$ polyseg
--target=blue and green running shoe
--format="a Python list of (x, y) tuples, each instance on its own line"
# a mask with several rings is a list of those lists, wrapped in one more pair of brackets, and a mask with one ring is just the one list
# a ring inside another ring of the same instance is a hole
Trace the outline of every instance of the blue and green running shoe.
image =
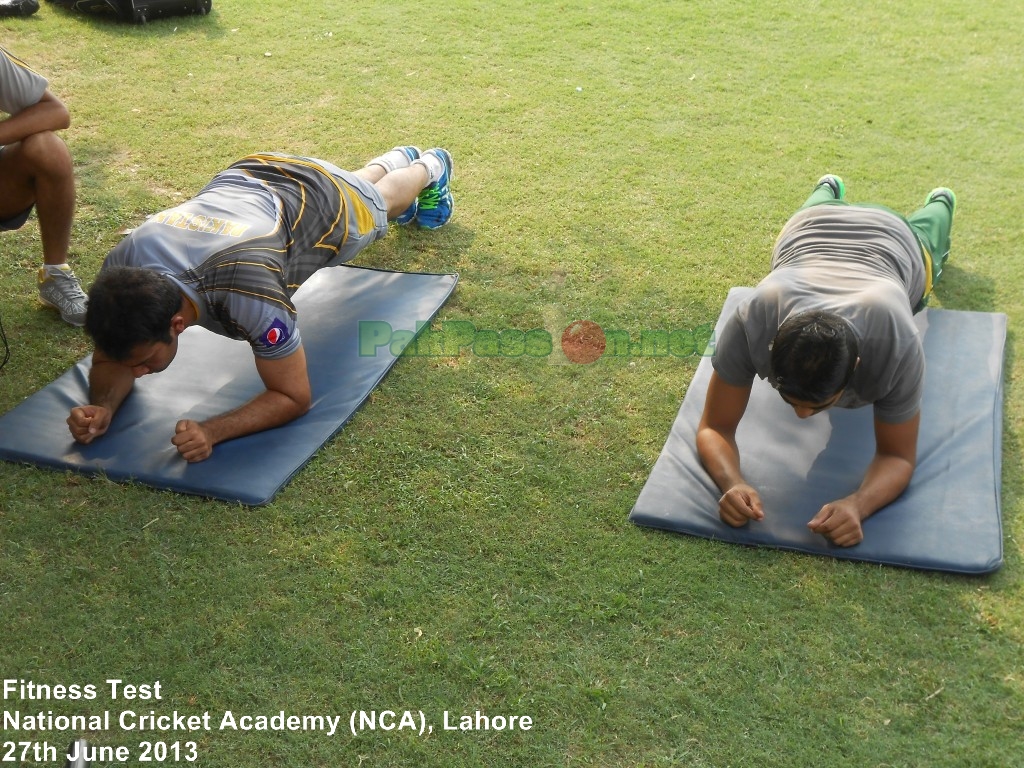
[(454, 206), (454, 200), (450, 188), (450, 183), (453, 177), (453, 163), (451, 155), (447, 150), (440, 148), (433, 148), (428, 150), (423, 154), (432, 154), (441, 160), (444, 169), (441, 177), (422, 190), (418, 197), (418, 211), (416, 215), (416, 219), (419, 226), (429, 229), (436, 229), (447, 223), (451, 217)]
[[(395, 224), (402, 225), (406, 225), (410, 223), (415, 219), (418, 209), (418, 201), (414, 200), (410, 206), (397, 217), (393, 220)], [(396, 146), (393, 151), (398, 151), (403, 153), (408, 157), (411, 162), (419, 158), (421, 154), (419, 149), (414, 146)]]

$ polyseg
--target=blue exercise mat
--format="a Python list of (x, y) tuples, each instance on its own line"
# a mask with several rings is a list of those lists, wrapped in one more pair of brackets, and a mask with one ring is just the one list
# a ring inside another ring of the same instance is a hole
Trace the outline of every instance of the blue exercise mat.
[[(908, 488), (897, 500), (864, 522), (864, 541), (851, 548), (837, 547), (805, 526), (824, 504), (847, 495), (858, 487), (874, 450), (872, 408), (830, 410), (800, 421), (767, 382), (757, 378), (737, 436), (744, 476), (762, 495), (766, 519), (737, 529), (722, 523), (717, 510), (720, 492), (701, 465), (694, 442), (712, 369), (710, 358), (702, 359), (663, 449), (629, 517), (636, 524), (729, 542), (769, 547), (912, 568), (980, 575), (997, 570), (1002, 564), (1001, 477), (1002, 382), (1006, 316), (1001, 314), (929, 309), (915, 316), (923, 335), (927, 365), (916, 471)], [(716, 330), (720, 332), (723, 320), (751, 289), (731, 289)]]
[[(202, 420), (239, 406), (263, 390), (249, 345), (193, 326), (181, 336), (178, 355), (166, 371), (137, 380), (135, 389), (116, 415), (109, 432), (90, 445), (79, 445), (72, 440), (65, 422), (71, 407), (87, 402), (90, 356), (0, 418), (0, 459), (105, 475), (113, 480), (138, 482), (155, 487), (253, 505), (265, 504), (345, 424), (397, 360), (386, 344), (380, 348), (381, 329), (389, 327), (408, 338), (433, 318), (456, 287), (457, 275), (405, 273), (341, 266), (320, 270), (294, 294), (314, 399), (310, 412), (285, 426), (218, 444), (208, 460), (193, 465), (183, 461), (170, 441), (179, 418)], [(359, 338), (361, 321), (372, 323), (377, 335), (365, 340), (360, 355)]]

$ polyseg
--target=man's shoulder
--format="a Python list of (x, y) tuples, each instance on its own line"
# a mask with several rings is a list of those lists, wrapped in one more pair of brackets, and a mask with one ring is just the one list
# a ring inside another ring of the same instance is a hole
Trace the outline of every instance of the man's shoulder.
[(10, 53), (7, 49), (0, 45), (0, 63), (5, 66), (12, 66), (27, 70), (32, 71), (30, 67), (23, 61), (16, 56)]
[(746, 293), (737, 304), (733, 316), (746, 326), (750, 324), (759, 325), (778, 323), (779, 318), (793, 302), (801, 300), (806, 292), (789, 280), (789, 276), (777, 271), (771, 271), (760, 282)]
[(845, 313), (850, 321), (867, 335), (894, 336), (901, 338), (919, 338), (919, 332), (905, 294), (900, 287), (888, 282), (881, 282), (873, 289), (858, 292)]
[(10, 114), (15, 114), (36, 103), (41, 99), (48, 86), (47, 79), (27, 65), (22, 60), (0, 47), (0, 109)]

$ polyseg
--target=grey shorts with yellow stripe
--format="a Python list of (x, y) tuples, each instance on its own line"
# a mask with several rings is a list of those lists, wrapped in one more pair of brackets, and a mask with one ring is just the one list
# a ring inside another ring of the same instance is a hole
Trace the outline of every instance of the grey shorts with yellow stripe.
[(346, 241), (339, 250), (338, 256), (330, 262), (328, 266), (334, 266), (351, 260), (365, 247), (385, 235), (388, 229), (387, 206), (378, 188), (372, 183), (349, 171), (345, 171), (328, 162), (320, 160), (318, 162), (338, 180), (347, 203), (349, 235)]

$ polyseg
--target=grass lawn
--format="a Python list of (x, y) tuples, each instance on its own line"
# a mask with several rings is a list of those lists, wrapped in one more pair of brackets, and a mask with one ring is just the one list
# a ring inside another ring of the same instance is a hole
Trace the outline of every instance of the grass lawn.
[[(456, 161), (456, 216), (442, 231), (395, 230), (357, 260), (369, 266), (461, 273), (459, 288), (439, 316), (491, 331), (545, 329), (556, 339), (577, 319), (628, 331), (695, 328), (714, 320), (730, 286), (755, 284), (765, 273), (775, 234), (825, 171), (843, 176), (849, 199), (910, 211), (938, 184), (955, 188), (959, 203), (952, 254), (935, 306), (1006, 313), (1009, 317), (1002, 484), (1005, 566), (989, 578), (956, 577), (733, 546), (638, 528), (627, 520), (697, 365), (694, 359), (637, 355), (576, 365), (561, 357), (404, 357), (346, 428), (267, 507), (247, 508), (92, 478), (0, 463), (0, 678), (96, 688), (94, 700), (30, 700), (11, 690), (3, 710), (22, 715), (111, 715), (110, 727), (89, 730), (91, 744), (131, 749), (103, 765), (138, 765), (145, 740), (179, 746), (165, 761), (210, 766), (525, 766), (1020, 767), (1024, 693), (1024, 486), (1021, 478), (1024, 395), (1015, 342), (1024, 319), (1020, 184), (1024, 177), (1023, 18), (1011, 0), (911, 0), (854, 4), (776, 0), (409, 3), (215, 0), (212, 14), (128, 26), (44, 4), (35, 17), (0, 19), (0, 43), (44, 73), (73, 116), (64, 136), (76, 161), (79, 197), (71, 260), (87, 285), (125, 228), (189, 196), (235, 159), (261, 149), (314, 155), (352, 169), (396, 143), (449, 147)], [(87, 339), (37, 302), (38, 227), (0, 235), (0, 310), (12, 357), (0, 374), (0, 412), (7, 411), (89, 352)], [(7, 721), (0, 741), (65, 746), (73, 734), (50, 722), (16, 732)], [(340, 731), (244, 729), (283, 716), (341, 716)], [(477, 713), (530, 718), (530, 730), (443, 730)], [(209, 730), (141, 730), (140, 715), (211, 717)], [(355, 712), (396, 712), (390, 728), (351, 734), (349, 716)], [(160, 687), (160, 700), (113, 698), (108, 680)]]

